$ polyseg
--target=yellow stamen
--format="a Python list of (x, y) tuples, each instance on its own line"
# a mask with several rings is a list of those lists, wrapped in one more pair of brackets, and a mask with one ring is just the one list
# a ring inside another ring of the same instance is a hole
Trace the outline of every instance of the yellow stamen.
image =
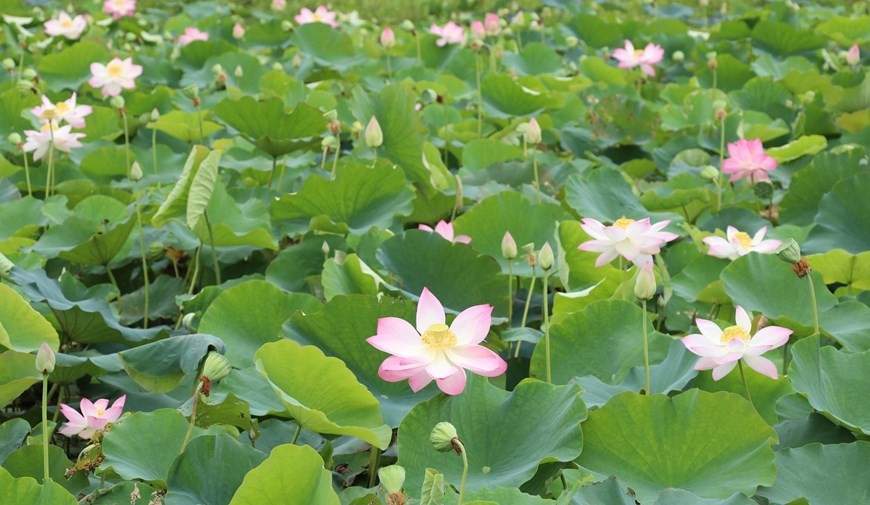
[(745, 232), (737, 232), (734, 237), (742, 249), (749, 249), (751, 245), (752, 241), (751, 237)]
[(741, 340), (745, 342), (751, 339), (749, 333), (739, 326), (734, 325), (727, 328), (722, 332), (720, 339), (721, 343), (725, 344), (736, 338)]
[(635, 220), (627, 218), (621, 218), (615, 221), (613, 226), (615, 226), (622, 229), (627, 229), (627, 227), (635, 221)]
[(68, 29), (72, 27), (73, 24), (71, 20), (69, 19), (63, 19), (59, 21), (61, 22), (60, 23), (63, 27)]
[(114, 77), (121, 77), (123, 73), (123, 68), (120, 64), (112, 63), (107, 66), (107, 72), (109, 76)]
[(70, 109), (69, 105), (65, 102), (58, 102), (55, 106), (55, 110), (56, 110), (58, 114), (62, 115), (67, 113)]
[(456, 335), (452, 332), (446, 324), (438, 323), (429, 326), (422, 335), (421, 339), (431, 351), (438, 351), (456, 346), (457, 339)]
[(99, 408), (98, 407), (96, 411), (97, 417), (102, 417), (105, 411), (103, 409)]

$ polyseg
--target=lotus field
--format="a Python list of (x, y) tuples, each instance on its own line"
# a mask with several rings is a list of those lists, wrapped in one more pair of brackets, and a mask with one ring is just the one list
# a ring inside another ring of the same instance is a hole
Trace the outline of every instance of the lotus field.
[(870, 2), (706, 0), (344, 1), (323, 5), (295, 1), (0, 0), (0, 505), (870, 505)]

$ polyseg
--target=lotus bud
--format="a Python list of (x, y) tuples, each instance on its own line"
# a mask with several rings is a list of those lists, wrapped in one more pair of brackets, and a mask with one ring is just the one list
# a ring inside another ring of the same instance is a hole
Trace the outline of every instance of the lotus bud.
[(187, 86), (182, 89), (183, 94), (188, 98), (192, 100), (199, 97), (199, 89), (198, 85), (194, 83)]
[(298, 68), (301, 66), (302, 62), (302, 57), (301, 53), (296, 53), (293, 58), (292, 60), (292, 64), (294, 68)]
[(406, 472), (403, 466), (395, 465), (390, 465), (392, 466), (383, 467), (378, 470), (378, 475), (381, 485), (383, 486), (387, 493), (396, 493), (401, 492), (406, 476)]
[(781, 244), (776, 250), (775, 252), (780, 259), (790, 264), (795, 264), (801, 261), (801, 252), (798, 243), (793, 239), (788, 239)]
[(512, 236), (509, 231), (506, 231), (501, 244), (501, 248), (503, 257), (510, 260), (516, 258), (518, 253), (517, 246), (516, 242)]
[(376, 148), (383, 144), (383, 134), (380, 126), (375, 116), (372, 116), (365, 130), (365, 142), (369, 147)]
[(110, 100), (110, 105), (114, 108), (118, 110), (120, 110), (124, 108), (125, 104), (125, 99), (120, 95), (116, 95), (118, 96), (113, 96)]
[(764, 200), (768, 200), (772, 198), (774, 191), (774, 187), (772, 183), (768, 180), (762, 180), (757, 182), (754, 186), (754, 192), (757, 198)]
[(227, 376), (231, 372), (232, 368), (227, 358), (218, 352), (212, 351), (207, 354), (203, 367), (202, 374), (213, 382), (219, 381)]
[(158, 109), (154, 108), (151, 112), (150, 114), (150, 118), (152, 122), (156, 122), (159, 118), (160, 117), (160, 113)]
[(701, 170), (700, 174), (702, 178), (713, 181), (719, 178), (719, 171), (716, 167), (711, 165), (707, 165)]
[(52, 373), (55, 367), (56, 361), (56, 355), (47, 342), (43, 342), (37, 352), (35, 364), (37, 370), (44, 375)]
[(10, 58), (4, 58), (2, 62), (3, 69), (8, 71), (12, 71), (16, 66), (16, 64), (14, 60)]
[(16, 132), (12, 132), (14, 133), (9, 134), (7, 138), (9, 142), (13, 145), (17, 146), (18, 145), (22, 142), (22, 138), (20, 134)]
[(224, 72), (222, 65), (218, 63), (219, 64), (214, 64), (211, 68), (211, 72), (216, 75)]
[(136, 34), (131, 32), (127, 32), (125, 35), (125, 39), (129, 42), (133, 42), (135, 41), (137, 37)]
[(396, 43), (395, 35), (391, 27), (385, 27), (380, 36), (380, 42), (383, 47), (388, 49), (394, 47)]
[(528, 128), (524, 134), (525, 140), (530, 145), (536, 145), (542, 142), (542, 134), (541, 129), (538, 123), (535, 118), (531, 118), (528, 124)]
[(439, 422), (433, 429), (430, 434), (429, 440), (433, 447), (440, 452), (447, 452), (451, 450), (456, 450), (453, 440), (459, 438), (455, 426), (448, 422)]
[(282, 64), (278, 62), (274, 62), (271, 67), (273, 71), (274, 70), (277, 71), (282, 71), (284, 70)]
[(22, 71), (21, 77), (26, 80), (32, 80), (36, 79), (38, 75), (36, 71), (31, 68), (27, 68)]
[(555, 261), (552, 247), (549, 244), (549, 242), (545, 242), (544, 246), (543, 246), (538, 254), (538, 260), (542, 269), (546, 271), (550, 270), (553, 266)]
[(288, 20), (284, 20), (281, 22), (281, 26), (282, 30), (287, 31), (291, 31), (293, 28), (293, 23)]
[(854, 44), (845, 55), (845, 59), (848, 64), (853, 66), (859, 64), (861, 59), (860, 54), (860, 48), (858, 44)]
[(324, 241), (321, 246), (321, 250), (324, 255), (324, 256), (328, 256), (328, 255), (330, 251), (330, 246), (328, 242)]
[(579, 43), (579, 39), (577, 37), (571, 36), (567, 36), (565, 40), (566, 45), (569, 49), (570, 48), (576, 47)]
[(134, 161), (131, 168), (130, 175), (130, 179), (134, 181), (140, 181), (143, 177), (143, 173), (140, 165), (138, 161)]
[(243, 77), (244, 73), (243, 68), (239, 65), (237, 65), (234, 70), (233, 75), (238, 79)]
[(327, 135), (321, 143), (321, 148), (328, 149), (333, 152), (337, 151), (340, 147), (340, 143), (337, 137), (333, 135)]
[(650, 300), (655, 294), (657, 289), (652, 260), (644, 262), (641, 266), (640, 264), (635, 282), (634, 293), (639, 300)]
[(683, 51), (677, 50), (672, 55), (672, 60), (677, 62), (681, 62), (685, 60), (685, 55)]
[(237, 40), (239, 40), (243, 38), (245, 34), (245, 30), (243, 26), (239, 23), (235, 23), (232, 30), (232, 36)]
[(709, 4), (709, 0), (699, 0), (699, 6), (703, 7), (707, 7)]
[(410, 32), (414, 32), (415, 30), (415, 26), (411, 20), (406, 19), (400, 23), (399, 27), (406, 31)]

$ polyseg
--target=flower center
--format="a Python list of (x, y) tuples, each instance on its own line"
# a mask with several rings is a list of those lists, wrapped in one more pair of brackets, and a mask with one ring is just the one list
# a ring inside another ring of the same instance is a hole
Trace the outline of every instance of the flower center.
[(45, 132), (49, 131), (56, 132), (58, 129), (57, 123), (51, 120), (55, 118), (49, 118), (49, 122), (48, 122), (41, 127), (41, 132)]
[(109, 64), (107, 68), (107, 72), (109, 76), (114, 77), (121, 77), (123, 73), (123, 67), (119, 64)]
[(429, 326), (424, 332), (421, 339), (431, 351), (437, 351), (456, 346), (457, 339), (456, 335), (452, 332), (446, 324), (438, 323)]
[(320, 22), (323, 20), (321, 14), (317, 13), (314, 13), (312, 18), (314, 22)]
[(65, 28), (68, 29), (72, 27), (73, 25), (72, 21), (69, 19), (62, 19), (64, 20), (60, 20), (60, 24)]
[(739, 339), (744, 342), (750, 340), (750, 336), (744, 329), (739, 326), (734, 325), (727, 328), (723, 331), (720, 338), (720, 342), (724, 344), (728, 343), (734, 339)]
[(101, 417), (103, 416), (105, 412), (104, 409), (99, 408), (98, 407), (96, 411), (97, 417)]
[(635, 58), (640, 58), (643, 54), (643, 50), (639, 49), (638, 49), (634, 51), (634, 54)]
[(628, 226), (634, 222), (634, 220), (633, 219), (625, 218), (621, 218), (615, 221), (613, 226), (623, 229), (627, 229)]
[(745, 232), (737, 232), (734, 239), (738, 242), (739, 246), (743, 249), (749, 249), (751, 245), (752, 241), (751, 237)]
[(55, 110), (56, 110), (58, 114), (62, 115), (68, 113), (70, 109), (69, 105), (65, 102), (60, 102), (56, 104), (55, 105)]

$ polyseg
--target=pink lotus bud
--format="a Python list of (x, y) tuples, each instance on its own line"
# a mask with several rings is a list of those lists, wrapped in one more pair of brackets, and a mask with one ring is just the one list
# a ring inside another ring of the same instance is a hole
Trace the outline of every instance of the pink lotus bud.
[(49, 374), (54, 370), (56, 362), (56, 357), (54, 352), (48, 344), (47, 342), (43, 342), (37, 352), (35, 363), (36, 369), (43, 374)]
[(474, 21), (471, 25), (471, 33), (473, 38), (477, 40), (482, 40), (486, 37), (486, 33), (483, 22), (478, 21)]
[(487, 35), (492, 36), (496, 36), (500, 33), (501, 29), (501, 23), (498, 15), (493, 13), (489, 13), (486, 17), (484, 23), (485, 31)]
[(857, 65), (860, 61), (860, 49), (858, 44), (854, 44), (849, 50), (846, 55), (846, 62), (850, 65)]
[(245, 30), (243, 26), (239, 23), (235, 23), (232, 30), (232, 36), (236, 39), (238, 40), (243, 38), (245, 34)]
[(394, 47), (396, 42), (395, 35), (393, 31), (390, 27), (385, 27), (380, 36), (380, 42), (382, 46), (388, 49)]

